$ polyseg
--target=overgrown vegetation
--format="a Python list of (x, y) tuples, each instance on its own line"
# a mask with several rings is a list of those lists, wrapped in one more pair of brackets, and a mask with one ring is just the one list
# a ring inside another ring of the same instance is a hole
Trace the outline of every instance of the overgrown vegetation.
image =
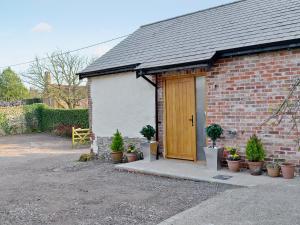
[(6, 134), (10, 134), (11, 129), (9, 125), (9, 122), (5, 114), (4, 113), (0, 113), (0, 135), (1, 133), (1, 129), (4, 135)]

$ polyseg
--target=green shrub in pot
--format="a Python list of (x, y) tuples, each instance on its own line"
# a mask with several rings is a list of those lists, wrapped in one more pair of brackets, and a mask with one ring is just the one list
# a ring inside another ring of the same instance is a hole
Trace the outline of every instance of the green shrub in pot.
[(251, 172), (252, 175), (260, 175), (262, 171), (263, 164), (264, 164), (265, 155), (265, 150), (263, 145), (260, 139), (254, 134), (253, 134), (248, 141), (246, 147), (246, 158), (248, 161), (249, 168)]
[(112, 142), (110, 146), (111, 150), (111, 154), (112, 160), (114, 163), (118, 163), (122, 162), (123, 153), (124, 149), (124, 141), (121, 133), (117, 130), (112, 139)]
[(206, 132), (207, 136), (211, 139), (212, 142), (212, 146), (206, 147), (204, 149), (206, 160), (206, 164), (207, 168), (213, 170), (217, 170), (221, 169), (221, 160), (223, 153), (222, 148), (218, 147), (216, 147), (216, 143), (217, 139), (219, 139), (223, 133), (223, 130), (221, 126), (217, 124), (211, 124), (206, 128)]
[(206, 128), (206, 130), (207, 136), (211, 139), (213, 146), (212, 145), (213, 149), (216, 145), (216, 140), (220, 138), (223, 133), (223, 130), (221, 126), (217, 124), (212, 124)]
[(144, 126), (140, 132), (141, 136), (142, 135), (150, 142), (151, 140), (154, 136), (156, 132), (154, 128), (150, 125), (145, 125), (147, 126)]

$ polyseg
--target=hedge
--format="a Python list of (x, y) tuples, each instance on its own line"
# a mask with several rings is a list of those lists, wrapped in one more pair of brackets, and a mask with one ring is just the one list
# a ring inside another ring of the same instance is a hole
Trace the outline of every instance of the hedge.
[(26, 123), (28, 132), (33, 132), (42, 131), (42, 115), (43, 111), (47, 106), (43, 104), (37, 103), (36, 104), (28, 105), (23, 106), (24, 110)]
[(2, 135), (22, 133), (39, 132), (51, 132), (58, 128), (58, 126), (61, 130), (64, 126), (69, 128), (73, 126), (78, 127), (85, 128), (89, 127), (88, 113), (88, 109), (56, 109), (48, 108), (46, 105), (37, 103), (37, 104), (28, 105), (13, 107), (0, 107), (0, 136)]
[(40, 127), (41, 131), (53, 131), (56, 127), (60, 125), (69, 126), (74, 126), (84, 128), (88, 128), (89, 126), (88, 111), (87, 109), (60, 109), (42, 108), (41, 113), (41, 123), (40, 121), (41, 126)]

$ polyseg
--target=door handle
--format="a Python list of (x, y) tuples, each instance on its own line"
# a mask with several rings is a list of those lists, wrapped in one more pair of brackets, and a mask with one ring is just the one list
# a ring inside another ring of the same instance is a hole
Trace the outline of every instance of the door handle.
[(190, 119), (188, 120), (192, 122), (192, 126), (194, 126), (194, 115), (192, 115)]

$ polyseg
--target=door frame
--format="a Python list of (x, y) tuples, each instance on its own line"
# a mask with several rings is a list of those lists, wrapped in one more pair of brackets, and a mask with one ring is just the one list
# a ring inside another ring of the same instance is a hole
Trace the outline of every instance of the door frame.
[(163, 117), (164, 125), (163, 123), (164, 131), (164, 138), (163, 142), (164, 148), (164, 158), (167, 158), (168, 147), (167, 144), (167, 131), (166, 126), (167, 121), (166, 104), (166, 80), (174, 79), (189, 78), (193, 78), (194, 80), (194, 89), (193, 96), (195, 103), (195, 116), (194, 114), (195, 122), (194, 130), (195, 136), (195, 143), (193, 155), (193, 159), (192, 161), (196, 162), (197, 160), (197, 115), (196, 88), (196, 80), (195, 80), (197, 76), (202, 76), (206, 73), (202, 72), (200, 73), (189, 75), (170, 75), (164, 76), (162, 77), (163, 85), (163, 98), (164, 102), (163, 107)]

